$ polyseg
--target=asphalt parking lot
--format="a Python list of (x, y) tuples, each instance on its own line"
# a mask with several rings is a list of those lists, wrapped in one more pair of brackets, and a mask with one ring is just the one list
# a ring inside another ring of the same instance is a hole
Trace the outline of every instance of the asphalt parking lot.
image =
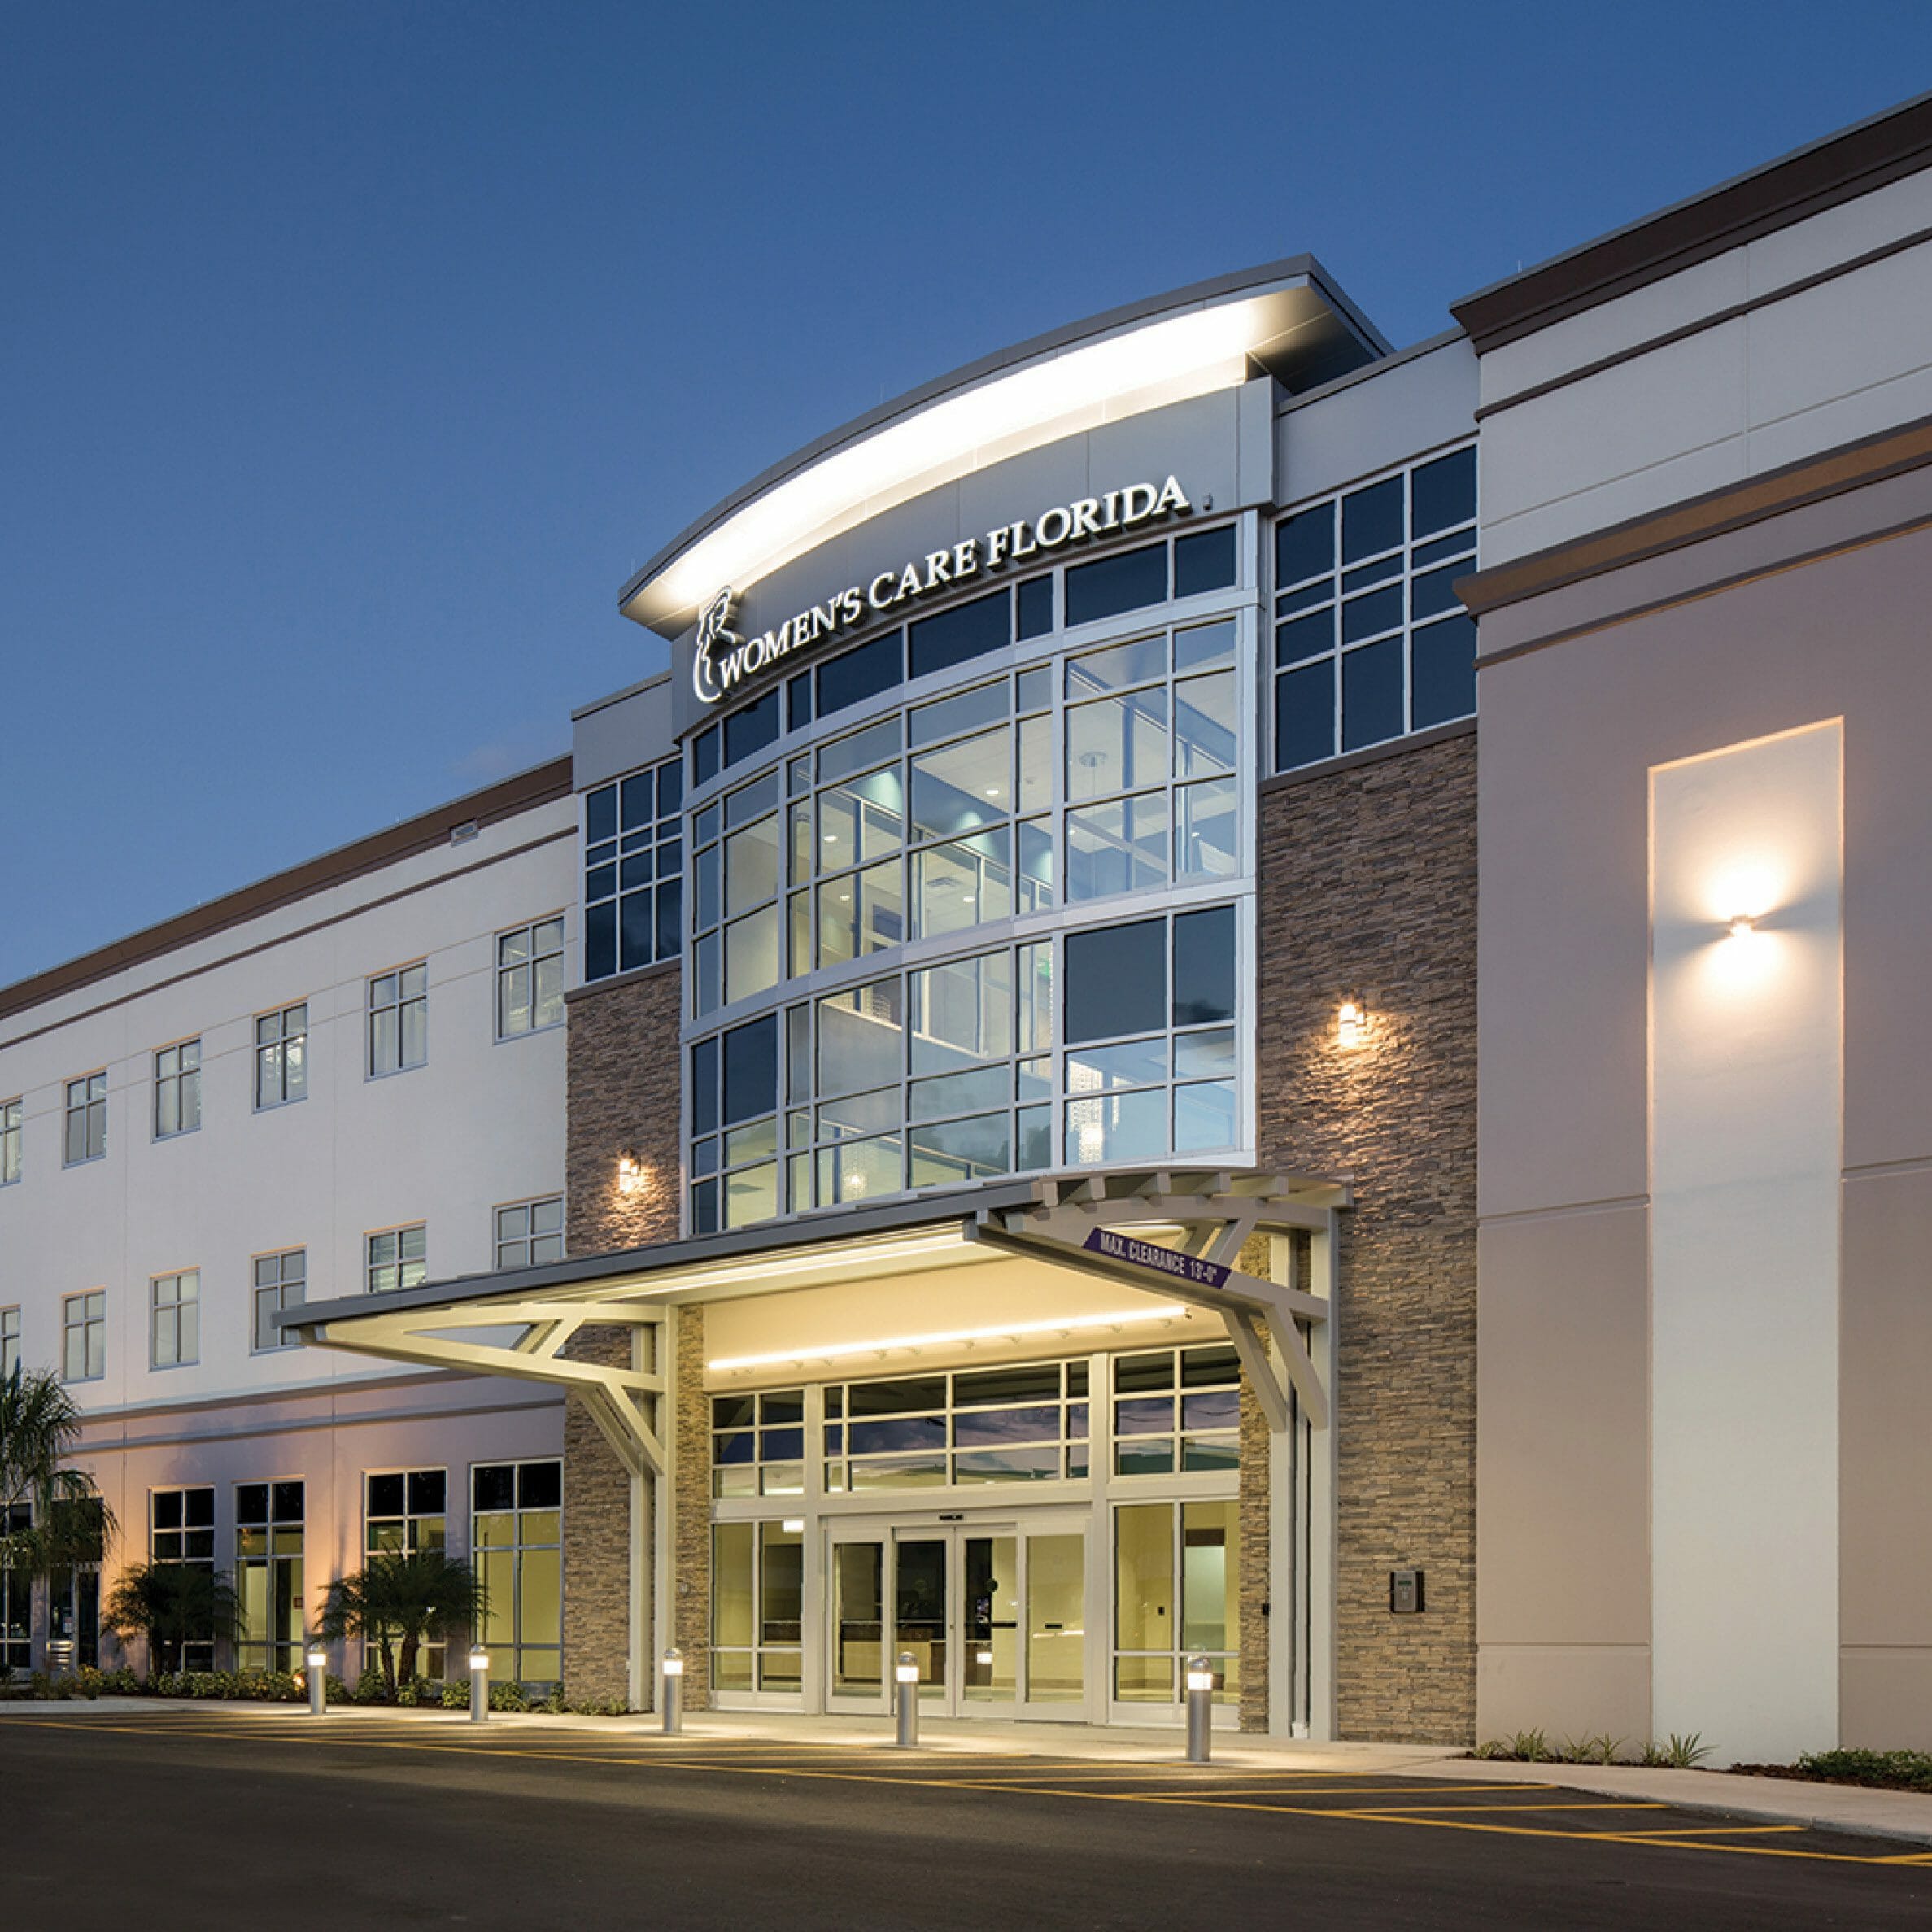
[(1041, 1751), (955, 1751), (601, 1730), (498, 1719), (480, 1727), (445, 1715), (215, 1712), (181, 1706), (117, 1711), (0, 1707), (0, 1838), (9, 1887), (24, 1915), (55, 1913), (68, 1932), (130, 1922), (220, 1926), (270, 1914), (279, 1927), (565, 1925), (592, 1919), (647, 1927), (1159, 1927), (1308, 1921), (1324, 1926), (1923, 1926), (1932, 1914), (1932, 1850), (1561, 1789), (1528, 1777), (1482, 1785), (1423, 1776), (1098, 1761)]

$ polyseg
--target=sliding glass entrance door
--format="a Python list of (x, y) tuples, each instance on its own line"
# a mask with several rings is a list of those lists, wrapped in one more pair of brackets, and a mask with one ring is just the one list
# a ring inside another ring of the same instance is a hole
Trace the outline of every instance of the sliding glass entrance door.
[(900, 1655), (909, 1655), (918, 1670), (921, 1707), (938, 1715), (1084, 1718), (1087, 1696), (1086, 1539), (1083, 1517), (1030, 1522), (834, 1528), (830, 1541), (827, 1707), (876, 1711), (888, 1707), (893, 1667)]

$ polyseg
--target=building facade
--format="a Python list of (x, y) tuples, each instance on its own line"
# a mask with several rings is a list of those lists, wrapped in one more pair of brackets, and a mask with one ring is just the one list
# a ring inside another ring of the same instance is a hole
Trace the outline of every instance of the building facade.
[[(883, 1716), (903, 1658), (935, 1711), (1045, 1720), (1176, 1724), (1188, 1668), (1210, 1675), (1219, 1723), (1284, 1734), (1461, 1740), (1519, 1729), (1640, 1738), (1695, 1730), (1732, 1757), (1932, 1741), (1925, 1327), (1913, 1257), (1931, 1226), (1917, 1068), (1928, 790), (1911, 748), (1931, 355), (1914, 322), (1932, 241), (1932, 106), (1915, 102), (1465, 300), (1446, 334), (1398, 353), (1306, 257), (1193, 286), (1020, 345), (887, 404), (766, 471), (669, 542), (621, 591), (621, 611), (669, 643), (671, 670), (578, 712), (569, 765), (539, 778), (488, 891), (449, 879), (413, 901), (484, 992), (529, 957), (562, 962), (539, 1041), (473, 1037), (526, 1114), (504, 1134), (461, 1082), (334, 1186), (334, 1258), (268, 1318), (316, 1347), (277, 1359), (450, 1442), (376, 1452), (330, 1411), (338, 1472), (508, 1467), (509, 1575), (561, 1576), (556, 1652), (518, 1635), (517, 1673), (647, 1707), (672, 1646), (691, 1703)], [(96, 1051), (52, 985), (11, 998), (30, 1113), (89, 1149), (95, 1078), (172, 1120), (195, 1014), (158, 981)], [(125, 1257), (83, 1261), (48, 1221), (27, 1272), (77, 1297), (133, 1279), (151, 1354), (181, 1328), (190, 1242), (133, 1195), (116, 1206)], [(405, 1052), (412, 962), (440, 957), (425, 927), (324, 975), (360, 1058)], [(100, 1437), (121, 1516), (155, 1523), (156, 1472)], [(456, 1217), (477, 1245), (402, 1257), (369, 1244)], [(244, 1028), (289, 1009), (252, 968), (221, 1009)], [(374, 1119), (393, 1087), (369, 1062), (343, 1126)], [(296, 1245), (227, 1208), (248, 1263)], [(214, 1423), (237, 1485), (277, 1478)], [(143, 1381), (116, 1389), (122, 1435), (159, 1399)], [(449, 1206), (390, 1200), (445, 1166)]]
[[(81, 1662), (148, 1661), (138, 1641), (124, 1651), (99, 1629), (100, 1605), (122, 1568), (149, 1561), (201, 1563), (233, 1577), (242, 1608), (238, 1640), (190, 1644), (186, 1663), (294, 1669), (327, 1583), (377, 1550), (447, 1547), (499, 1573), (495, 1636), (539, 1681), (560, 1676), (561, 1402), (548, 1393), (496, 1379), (417, 1373), (294, 1346), (274, 1318), (304, 1299), (369, 1293), (562, 1252), (564, 1002), (575, 949), (574, 818), (566, 762), (491, 787), (7, 990), (0, 998), (0, 1363), (58, 1370), (84, 1414), (81, 1451), (119, 1526), (105, 1569), (39, 1590), (6, 1580), (3, 1664), (15, 1671), (46, 1664), (52, 1642)], [(337, 1660), (353, 1677), (364, 1660), (355, 1646)], [(548, 1511), (520, 1510), (519, 1486)]]

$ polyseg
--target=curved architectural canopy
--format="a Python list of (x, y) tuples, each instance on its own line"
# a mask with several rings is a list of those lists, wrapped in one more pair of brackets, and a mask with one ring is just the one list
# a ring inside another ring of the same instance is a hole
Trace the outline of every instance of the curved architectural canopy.
[(709, 512), (644, 566), (620, 595), (623, 613), (670, 638), (678, 635), (722, 585), (743, 589), (805, 552), (957, 476), (1045, 446), (1084, 430), (1237, 385), (1263, 372), (1297, 390), (1345, 372), (1385, 351), (1380, 338), (1327, 281), (1318, 265), (1306, 257), (1182, 290), (1126, 312), (1114, 312), (974, 364), (861, 418), (790, 459)]

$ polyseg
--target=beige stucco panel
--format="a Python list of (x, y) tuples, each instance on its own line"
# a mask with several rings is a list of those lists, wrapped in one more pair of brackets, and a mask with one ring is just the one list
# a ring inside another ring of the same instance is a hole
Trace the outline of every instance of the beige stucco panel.
[[(1932, 714), (1932, 652), (1925, 649), (1924, 586), (1932, 579), (1932, 533), (1918, 530), (1629, 621), (1505, 663), (1482, 674), (1481, 1202), (1485, 1216), (1642, 1194), (1646, 1186), (1646, 785), (1649, 766), (1843, 715), (1845, 735), (1845, 1166), (1932, 1158), (1932, 1028), (1924, 1024), (1924, 990), (1932, 975), (1932, 792), (1924, 783), (1924, 720)], [(1626, 572), (1630, 600), (1643, 600), (1646, 570)]]
[(1842, 1633), (1847, 1647), (1932, 1645), (1932, 1171), (1848, 1178), (1843, 1197), (1841, 1518)]
[(1840, 1674), (1841, 1742), (1847, 1748), (1932, 1750), (1932, 1648), (1863, 1651), (1847, 1649), (1842, 1654)]
[(1647, 1645), (1650, 1634), (1647, 1214), (1642, 1206), (1489, 1224), (1478, 1233), (1477, 1629), (1481, 1645)]
[(1630, 1747), (1648, 1740), (1651, 1728), (1649, 1652), (1642, 1646), (1485, 1646), (1480, 1650), (1477, 1672), (1477, 1735), (1481, 1741), (1540, 1729), (1553, 1745), (1607, 1734)]

